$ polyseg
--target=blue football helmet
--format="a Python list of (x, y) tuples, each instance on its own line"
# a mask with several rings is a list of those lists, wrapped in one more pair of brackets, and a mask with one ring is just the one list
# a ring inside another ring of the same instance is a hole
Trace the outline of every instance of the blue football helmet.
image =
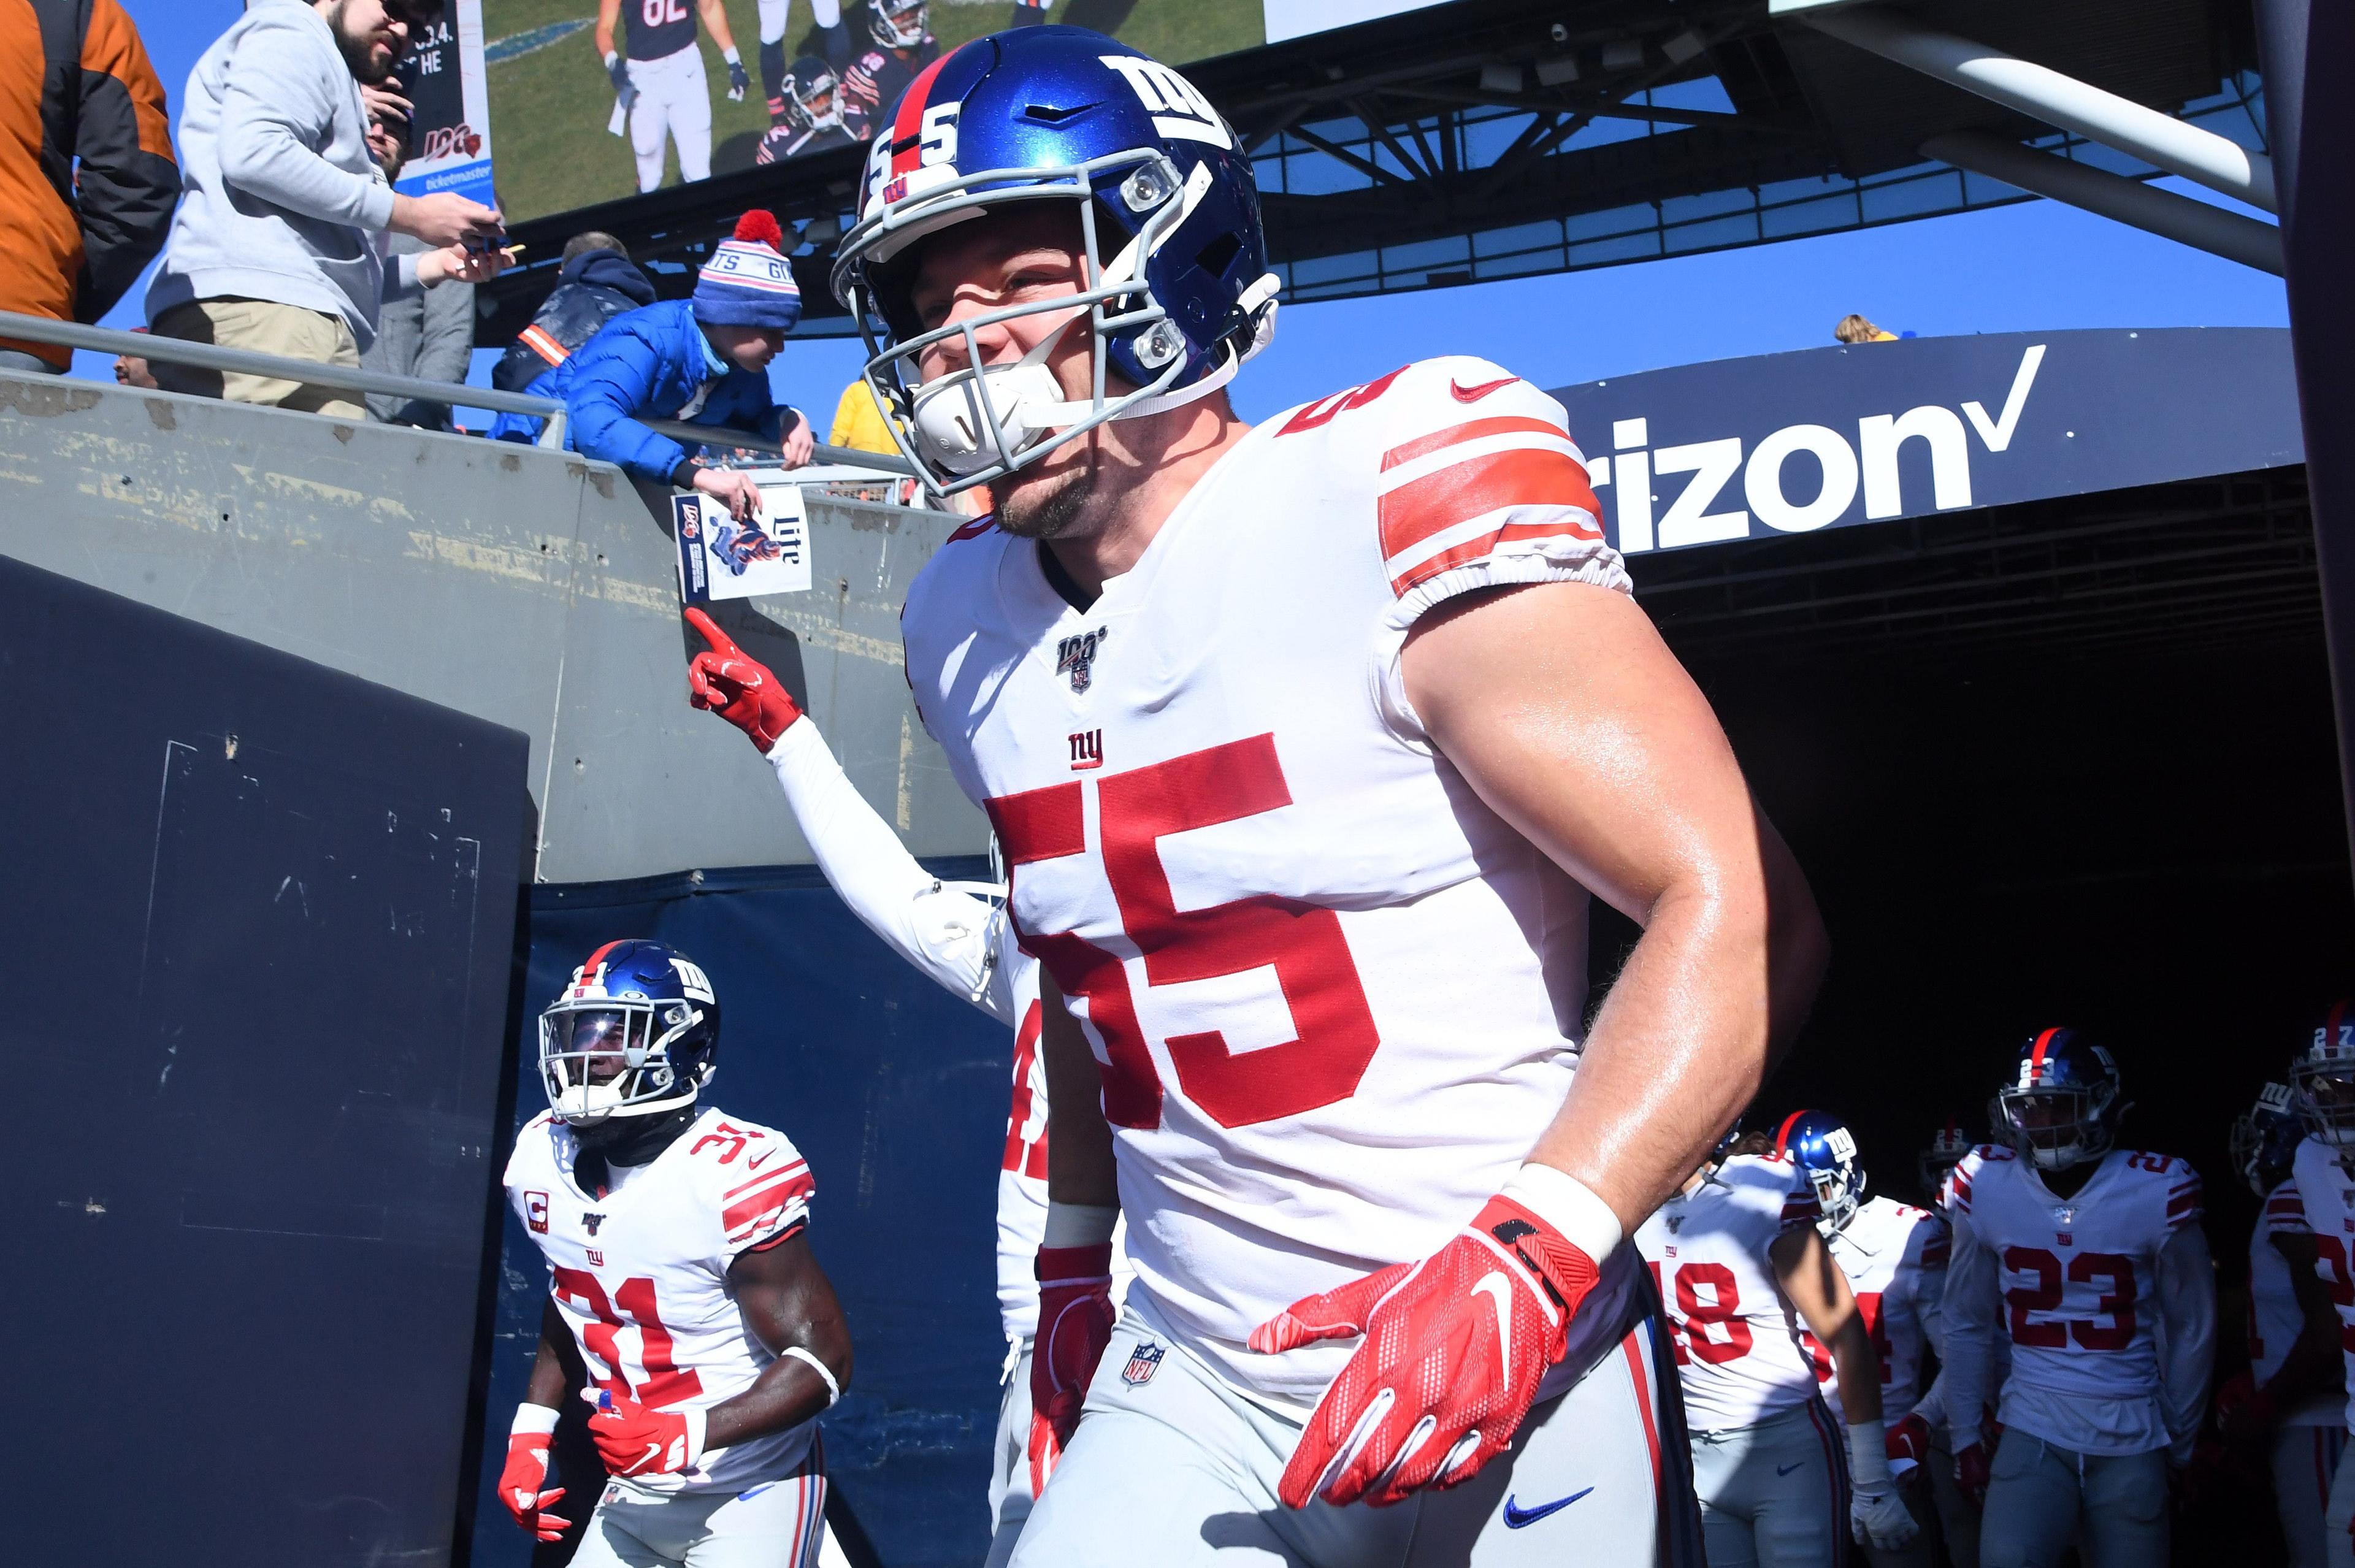
[(1795, 1164), (1814, 1192), (1821, 1213), (1817, 1227), (1828, 1238), (1844, 1227), (1854, 1215), (1866, 1192), (1867, 1179), (1852, 1133), (1835, 1116), (1817, 1111), (1801, 1110), (1787, 1116), (1777, 1130), (1774, 1157)]
[(2306, 1129), (2297, 1111), (2292, 1089), (2283, 1083), (2268, 1083), (2262, 1086), (2253, 1105), (2234, 1118), (2229, 1138), (2232, 1162), (2256, 1197), (2264, 1198), (2287, 1177)]
[(2020, 1155), (2041, 1169), (2058, 1171), (2105, 1155), (2115, 1144), (2118, 1123), (2128, 1107), (2120, 1098), (2121, 1078), (2110, 1052), (2073, 1028), (2054, 1027), (2039, 1031), (2019, 1046), (2011, 1079), (1999, 1090), (1990, 1108), (1990, 1119)]
[(1962, 1131), (1956, 1119), (1950, 1117), (1918, 1157), (1917, 1170), (1923, 1190), (1934, 1201), (1941, 1194), (1948, 1175), (1970, 1151), (1973, 1146), (1967, 1135)]
[(551, 1109), (559, 1120), (581, 1125), (666, 1111), (692, 1101), (713, 1075), (721, 1014), (710, 984), (700, 967), (662, 942), (624, 940), (605, 944), (587, 957), (558, 997), (540, 1015), (539, 1067)]
[(2355, 1006), (2345, 1000), (2334, 1004), (2316, 1024), (2291, 1065), (2294, 1103), (2308, 1134), (2342, 1150), (2355, 1150)]
[[(1179, 73), (1120, 42), (1083, 28), (1039, 25), (973, 39), (918, 75), (871, 146), (855, 226), (838, 247), (833, 290), (858, 324), (870, 355), (865, 373), (904, 453), (940, 495), (964, 490), (1005, 475), (1110, 420), (1152, 414), (1216, 391), (1272, 336), (1278, 278), (1268, 270), (1252, 165), (1216, 109)], [(1003, 306), (928, 332), (911, 302), (919, 240), (1017, 203), (1070, 203), (1085, 253), (1086, 288)], [(987, 366), (975, 332), (1017, 318), (1045, 314), (1092, 334), (1091, 397), (1070, 400), (1046, 361), (1068, 334), (1053, 332), (1018, 362)], [(962, 336), (964, 366), (924, 382), (918, 357), (928, 347)]]

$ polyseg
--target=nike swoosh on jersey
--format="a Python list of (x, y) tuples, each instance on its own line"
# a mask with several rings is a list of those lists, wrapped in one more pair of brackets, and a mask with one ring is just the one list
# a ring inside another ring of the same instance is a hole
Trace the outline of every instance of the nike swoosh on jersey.
[(1498, 379), (1467, 388), (1450, 378), (1450, 390), (1457, 401), (1467, 404), (1475, 402), (1497, 390), (1518, 380), (1518, 377), (1508, 376)]
[(1776, 1471), (1778, 1477), (1786, 1476), (1803, 1466), (1806, 1461), (1796, 1461), (1787, 1466), (1778, 1466)]
[(1471, 1295), (1489, 1294), (1493, 1298), (1496, 1310), (1500, 1349), (1500, 1380), (1509, 1383), (1511, 1364), (1509, 1356), (1510, 1285), (1500, 1272), (1490, 1271), (1471, 1287)]
[(1589, 1487), (1564, 1497), (1531, 1509), (1520, 1509), (1512, 1496), (1508, 1495), (1502, 1515), (1507, 1529), (1519, 1530), (1546, 1518), (1589, 1495), (1595, 1488)]

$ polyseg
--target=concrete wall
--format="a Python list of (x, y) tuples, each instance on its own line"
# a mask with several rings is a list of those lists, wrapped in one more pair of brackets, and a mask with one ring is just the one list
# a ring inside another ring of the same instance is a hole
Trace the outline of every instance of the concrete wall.
[[(522, 731), (531, 737), (531, 790), (539, 812), (538, 880), (577, 881), (810, 859), (765, 765), (731, 727), (687, 705), (684, 670), (691, 636), (679, 618), (667, 506), (610, 466), (560, 453), (68, 380), (0, 374), (0, 552)], [(813, 589), (723, 606), (715, 617), (802, 695), (860, 789), (920, 855), (980, 853), (987, 832), (916, 720), (901, 672), (897, 615), (910, 581), (957, 519), (869, 503), (812, 501)], [(91, 648), (89, 701), (136, 703), (138, 671), (116, 669)]]

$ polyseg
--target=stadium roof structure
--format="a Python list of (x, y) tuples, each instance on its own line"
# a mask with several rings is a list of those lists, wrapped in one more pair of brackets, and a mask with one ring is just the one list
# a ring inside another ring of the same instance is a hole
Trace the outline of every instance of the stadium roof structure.
[[(2271, 227), (2137, 184), (2172, 169), (2269, 207), (2260, 81), (2247, 7), (2217, 0), (1460, 0), (1188, 65), (1187, 74), (1217, 103), (1256, 159), (1273, 258), (1294, 301), (1430, 288), (1744, 246), (2022, 201), (2034, 188), (2279, 271)], [(565, 238), (591, 227), (622, 237), (666, 293), (685, 293), (700, 261), (746, 206), (767, 205), (799, 233), (795, 267), (811, 309), (805, 332), (850, 332), (826, 290), (826, 271), (849, 213), (863, 155), (848, 148), (545, 218), (516, 228), (538, 261), (485, 288), (480, 341), (509, 342), (549, 286)], [(2246, 148), (2259, 175), (2212, 178), (2174, 158), (2171, 138), (2202, 143), (2210, 165)]]

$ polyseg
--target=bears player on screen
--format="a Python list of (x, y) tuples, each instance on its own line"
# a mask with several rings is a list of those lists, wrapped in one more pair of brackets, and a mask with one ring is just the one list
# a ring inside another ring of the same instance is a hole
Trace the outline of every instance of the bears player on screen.
[[(601, 0), (593, 38), (616, 91), (615, 117), (609, 128), (619, 133), (625, 115), (641, 194), (661, 185), (666, 141), (676, 145), (682, 181), (698, 181), (710, 176), (711, 105), (702, 57), (696, 41), (698, 16), (720, 48), (730, 74), (729, 99), (741, 101), (751, 84), (730, 29), (723, 0)], [(616, 20), (625, 27), (626, 58), (615, 48)]]
[[(1690, 1453), (1710, 1567), (1815, 1568), (1845, 1561), (1850, 1534), (1891, 1552), (1913, 1542), (1918, 1530), (1899, 1498), (1884, 1451), (1877, 1354), (1858, 1304), (1815, 1228), (1821, 1214), (1810, 1190), (1794, 1190), (1793, 1167), (1785, 1158), (1732, 1155), (1709, 1160), (1638, 1229), (1636, 1239), (1668, 1308), (1689, 1429)], [(1839, 1420), (1827, 1408), (1801, 1339), (1810, 1332), (1851, 1375)]]
[(826, 1482), (816, 1422), (850, 1378), (851, 1345), (834, 1291), (805, 1243), (814, 1185), (806, 1164), (783, 1135), (698, 1102), (714, 1067), (721, 1014), (707, 976), (682, 955), (656, 941), (619, 941), (592, 952), (540, 1018), (539, 1069), (551, 1107), (522, 1128), (504, 1178), (507, 1195), (549, 1265), (549, 1296), (526, 1399), (516, 1413), (498, 1496), (521, 1525), (547, 1541), (560, 1537), (565, 1486), (549, 1487), (549, 1447), (565, 1399), (591, 1401), (590, 1432), (611, 1476), (572, 1563), (579, 1568), (645, 1568), (659, 1563), (692, 1563), (699, 1568), (815, 1568)]
[(837, 80), (832, 69), (818, 58), (806, 56), (795, 61), (772, 104), (773, 124), (755, 149), (754, 164), (764, 165), (807, 154), (854, 145), (854, 139), (845, 127)]
[[(1958, 1474), (1967, 1490), (1986, 1489), (1979, 1558), (1984, 1568), (2058, 1562), (2073, 1536), (2088, 1568), (2122, 1568), (2167, 1561), (2170, 1470), (2188, 1462), (2203, 1417), (2214, 1349), (2215, 1283), (2200, 1223), (2200, 1178), (2179, 1157), (2113, 1147), (2126, 1109), (2112, 1056), (2075, 1029), (2048, 1028), (2023, 1042), (1991, 1113), (2008, 1145), (1982, 1145), (1956, 1168), (1952, 1182), (1953, 1251), (1945, 1303), (1946, 1400)], [(2003, 1435), (1991, 1458), (1982, 1445), (1977, 1412), (1989, 1388), (1990, 1342), (2000, 1334), (2011, 1340), (2011, 1371), (1997, 1402)]]
[[(825, 877), (858, 919), (910, 963), (944, 987), (982, 1007), (1013, 1031), (1013, 1084), (996, 1203), (998, 1300), (1010, 1353), (992, 1461), (990, 1568), (1006, 1563), (1056, 1456), (1052, 1430), (1032, 1411), (1030, 1369), (1040, 1300), (1032, 1265), (1047, 1238), (1047, 1086), (1038, 1048), (1041, 1022), (1037, 961), (1001, 937), (1000, 890), (944, 883), (922, 868), (884, 819), (858, 795), (816, 730), (772, 671), (747, 655), (698, 608), (686, 615), (709, 645), (689, 663), (690, 701), (738, 725), (769, 763)], [(1106, 1275), (1124, 1277), (1125, 1264), (1108, 1254)]]
[(2331, 1481), (2347, 1445), (2347, 1410), (2338, 1312), (2324, 1277), (2318, 1270), (2318, 1249), (2291, 1171), (2306, 1131), (2287, 1085), (2267, 1083), (2250, 1109), (2235, 1118), (2230, 1137), (2233, 1165), (2263, 1206), (2250, 1240), (2248, 1367), (2220, 1388), (2215, 1400), (2220, 1430), (2228, 1445), (2265, 1449), (2277, 1508), (2292, 1568), (2321, 1568), (2328, 1560), (2326, 1519)]
[[(1921, 1397), (1924, 1352), (1936, 1345), (1949, 1243), (1945, 1225), (1934, 1214), (1885, 1197), (1866, 1198), (1867, 1179), (1850, 1128), (1827, 1113), (1802, 1110), (1787, 1116), (1777, 1129), (1774, 1153), (1794, 1167), (1817, 1215), (1816, 1224), (1852, 1291), (1876, 1359), (1883, 1425), (1894, 1429)], [(1812, 1331), (1802, 1331), (1802, 1343), (1820, 1381), (1826, 1401), (1837, 1406), (1840, 1400), (1836, 1362)], [(1933, 1554), (1925, 1533), (1902, 1548), (1867, 1543), (1867, 1556), (1877, 1565), (1931, 1563)], [(1915, 1475), (1899, 1488), (1901, 1499), (1918, 1525), (1927, 1522), (1933, 1509)], [(1923, 1456), (1907, 1451), (1903, 1456), (1918, 1467)]]
[[(1825, 944), (1803, 877), (1753, 802), (1714, 718), (1630, 597), (1558, 405), (1508, 372), (1473, 357), (1423, 361), (1248, 428), (1222, 388), (1272, 332), (1273, 294), (1249, 160), (1215, 111), (1180, 74), (1101, 34), (1049, 25), (975, 39), (925, 70), (879, 132), (835, 283), (873, 346), (868, 379), (936, 491), (990, 486), (996, 518), (942, 548), (911, 590), (902, 624), (914, 699), (963, 789), (988, 810), (1012, 868), (1010, 920), (1041, 963), (1052, 1195), (1041, 1304), (1090, 1327), (1033, 1360), (1039, 1405), (1083, 1415), (1016, 1552), (1016, 1564), (1207, 1563), (1238, 1548), (1318, 1565), (1414, 1557), (1560, 1561), (1566, 1541), (1614, 1564), (1684, 1561), (1697, 1544), (1668, 1351), (1630, 1232), (1706, 1157), (1812, 998)], [(1582, 1026), (1586, 885), (1647, 926), (1590, 1031)], [(1097, 1264), (1117, 1208), (1136, 1277), (1116, 1316)]]
[[(782, 97), (788, 78), (784, 37), (791, 0), (758, 0), (758, 60), (763, 91), (773, 124), (779, 121), (783, 111)], [(822, 40), (823, 64), (831, 73), (837, 75), (848, 64), (850, 41), (847, 26), (842, 21), (840, 0), (811, 0), (812, 19)]]
[[(2296, 1152), (2292, 1171), (2304, 1221), (2316, 1239), (2316, 1269), (2328, 1290), (2339, 1317), (2349, 1394), (2348, 1424), (2355, 1432), (2355, 1267), (2350, 1267), (2350, 1248), (2355, 1246), (2355, 1007), (2343, 1000), (2332, 1006), (2317, 1023), (2291, 1064), (2294, 1101), (2307, 1135)], [(2326, 1514), (2326, 1541), (2334, 1568), (2355, 1563), (2355, 1464), (2342, 1456), (2331, 1485)]]
[(843, 91), (848, 128), (857, 141), (868, 141), (889, 120), (913, 80), (941, 57), (938, 42), (928, 30), (925, 0), (871, 0), (868, 21), (872, 44), (843, 74)]

